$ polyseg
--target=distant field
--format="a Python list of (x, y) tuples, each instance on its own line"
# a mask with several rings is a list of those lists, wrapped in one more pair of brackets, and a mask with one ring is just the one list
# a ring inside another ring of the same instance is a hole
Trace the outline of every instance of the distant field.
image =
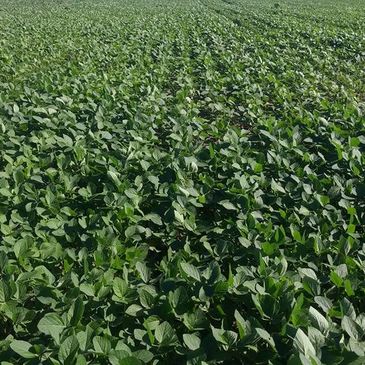
[(365, 0), (336, 1), (222, 0), (108, 0), (52, 1), (0, 0), (0, 364), (57, 365), (158, 365), (256, 364), (279, 365), (365, 365)]

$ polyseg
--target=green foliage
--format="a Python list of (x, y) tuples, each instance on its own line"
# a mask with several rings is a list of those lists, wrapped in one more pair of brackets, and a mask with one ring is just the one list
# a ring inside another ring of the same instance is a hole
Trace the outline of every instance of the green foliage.
[(365, 364), (365, 30), (364, 1), (230, 0), (173, 1), (161, 0), (83, 0), (0, 0), (0, 364), (88, 365), (198, 364), (345, 365)]

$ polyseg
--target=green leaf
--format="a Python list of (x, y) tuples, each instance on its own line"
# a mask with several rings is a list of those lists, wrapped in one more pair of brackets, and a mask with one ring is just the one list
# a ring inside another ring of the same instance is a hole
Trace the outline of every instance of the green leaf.
[(331, 301), (327, 298), (326, 297), (316, 296), (314, 299), (316, 303), (320, 306), (322, 310), (326, 313), (331, 309), (333, 305)]
[(184, 334), (183, 337), (184, 342), (187, 347), (191, 350), (197, 350), (199, 347), (200, 349), (201, 342), (200, 338), (197, 336), (193, 334)]
[(106, 355), (110, 352), (111, 348), (111, 344), (109, 340), (107, 338), (99, 336), (95, 336), (93, 339), (93, 344), (95, 352), (98, 353)]
[(358, 324), (352, 319), (349, 317), (345, 315), (342, 319), (341, 324), (341, 326), (346, 333), (353, 339), (358, 341), (360, 337), (361, 329), (360, 329)]
[(303, 354), (307, 357), (316, 355), (316, 353), (315, 349), (313, 345), (310, 341), (307, 335), (299, 328), (296, 333), (296, 334), (294, 338), (293, 345), (299, 352)]
[(6, 280), (1, 279), (0, 282), (0, 303), (4, 303), (8, 301), (11, 297), (11, 289), (7, 282), (4, 281)]
[(37, 356), (36, 354), (29, 351), (29, 350), (32, 346), (31, 344), (25, 341), (19, 340), (13, 340), (10, 345), (10, 348), (16, 353), (22, 357), (27, 359), (36, 358)]
[(82, 351), (86, 351), (86, 350), (88, 347), (91, 340), (91, 334), (90, 327), (86, 327), (86, 329), (87, 330), (78, 332), (76, 336), (78, 340), (80, 348)]
[(222, 200), (224, 201), (220, 201), (219, 204), (223, 206), (225, 209), (230, 210), (237, 210), (237, 209), (233, 203), (232, 203), (228, 200)]
[(330, 278), (333, 283), (338, 287), (342, 287), (343, 281), (343, 279), (334, 271), (332, 271), (330, 275)]
[(76, 326), (80, 321), (83, 315), (84, 311), (84, 305), (83, 301), (81, 297), (78, 297), (75, 301), (73, 305), (73, 311), (70, 323), (72, 326)]
[(234, 317), (236, 320), (236, 322), (239, 333), (240, 339), (242, 339), (245, 337), (246, 333), (246, 324), (244, 319), (241, 315), (236, 309), (234, 313)]
[(184, 220), (184, 215), (179, 212), (176, 210), (174, 210), (174, 215), (177, 221), (181, 223), (182, 224), (183, 224), (185, 219)]
[(178, 341), (175, 331), (168, 322), (165, 321), (158, 325), (156, 329), (154, 334), (156, 339), (160, 346), (170, 346), (175, 345)]
[(197, 309), (192, 312), (188, 313), (185, 313), (183, 317), (184, 323), (187, 328), (192, 331), (197, 331), (206, 329), (208, 326), (208, 322), (206, 316), (202, 310), (201, 309)]
[[(5, 252), (1, 251), (0, 252), (0, 272), (3, 272), (7, 266), (8, 262), (8, 258)], [(3, 299), (5, 298), (4, 294), (5, 293), (1, 294)], [(0, 286), (2, 285), (1, 282), (3, 281), (0, 281)], [(0, 301), (2, 301), (1, 298), (0, 296)], [(0, 290), (2, 290), (1, 288)]]
[(80, 291), (84, 293), (89, 296), (93, 296), (95, 295), (95, 291), (94, 287), (91, 284), (83, 283), (80, 286)]
[(152, 308), (154, 304), (155, 300), (153, 295), (147, 290), (141, 289), (139, 293), (139, 296), (141, 304), (146, 308)]
[(131, 304), (125, 311), (125, 313), (131, 316), (137, 317), (143, 310), (143, 306), (142, 308), (141, 306), (136, 304)]
[(14, 179), (14, 181), (17, 183), (15, 184), (20, 184), (25, 180), (23, 172), (23, 171), (19, 168), (15, 170), (13, 175)]
[(150, 317), (146, 319), (143, 324), (146, 329), (149, 340), (152, 345), (155, 343), (155, 337), (152, 331), (156, 329), (159, 324), (159, 320), (157, 318), (153, 317)]
[(125, 231), (125, 234), (126, 238), (130, 238), (134, 236), (136, 232), (136, 226), (132, 226), (128, 227)]
[(136, 268), (138, 272), (139, 273), (142, 280), (146, 283), (149, 281), (150, 275), (150, 271), (146, 265), (146, 264), (141, 262), (137, 262), (136, 264)]
[(151, 221), (157, 225), (162, 226), (160, 225), (164, 225), (163, 224), (161, 217), (157, 214), (151, 213), (149, 214), (148, 214), (144, 216), (144, 220), (148, 220)]
[(275, 343), (273, 339), (269, 333), (265, 330), (261, 328), (256, 328), (256, 331), (259, 336), (265, 341), (275, 350)]
[(128, 285), (125, 280), (122, 279), (118, 277), (115, 277), (113, 281), (113, 290), (115, 295), (120, 298), (124, 298), (125, 294), (126, 294), (128, 289)]
[(76, 365), (87, 365), (87, 361), (85, 357), (83, 356), (85, 355), (80, 354), (79, 356), (78, 354), (76, 361)]
[(285, 189), (280, 185), (276, 182), (275, 181), (273, 178), (271, 181), (271, 187), (274, 192), (280, 192), (284, 194), (286, 193)]
[(5, 188), (0, 188), (0, 195), (4, 196), (5, 197), (12, 197), (12, 194), (10, 190)]
[(133, 353), (133, 355), (144, 363), (148, 364), (153, 360), (154, 356), (152, 352), (147, 350), (138, 350)]
[(115, 187), (119, 187), (121, 184), (121, 182), (118, 177), (116, 173), (112, 171), (108, 171), (107, 174), (107, 175), (112, 182), (117, 186)]
[(62, 364), (70, 365), (73, 364), (73, 360), (75, 359), (77, 352), (79, 348), (79, 344), (77, 339), (76, 336), (72, 335), (68, 337), (62, 342), (62, 343), (59, 349), (58, 356), (59, 359)]
[(39, 321), (38, 326), (39, 331), (47, 335), (51, 335), (58, 344), (60, 335), (65, 328), (66, 327), (61, 318), (58, 314), (54, 313), (48, 313)]
[(298, 326), (302, 321), (304, 316), (303, 314), (302, 307), (304, 303), (304, 297), (302, 293), (298, 296), (298, 297), (293, 308), (290, 319), (295, 326)]
[(188, 303), (189, 299), (187, 291), (185, 287), (178, 287), (178, 288), (174, 290), (175, 291), (169, 293), (169, 301), (171, 306), (176, 310), (183, 310), (184, 313), (185, 311), (185, 305)]
[(297, 230), (292, 230), (292, 235), (295, 240), (300, 243), (302, 242), (302, 237), (299, 231)]
[(218, 343), (221, 343), (228, 346), (229, 348), (233, 346), (236, 343), (238, 335), (235, 332), (221, 329), (214, 328), (213, 325), (211, 328), (213, 336)]
[(123, 350), (118, 350), (114, 349), (109, 352), (108, 359), (111, 364), (112, 365), (119, 365), (122, 359), (123, 360), (125, 358), (130, 356), (130, 352)]
[(182, 262), (180, 265), (181, 269), (184, 274), (188, 276), (187, 277), (191, 278), (199, 282), (200, 280), (200, 274), (197, 268), (191, 264)]
[(351, 281), (348, 279), (347, 278), (344, 282), (344, 286), (346, 293), (348, 296), (352, 296), (356, 294), (355, 293), (352, 287)]
[(309, 309), (309, 316), (311, 320), (315, 327), (323, 333), (326, 333), (329, 329), (329, 324), (326, 318), (319, 312), (313, 307), (311, 306)]

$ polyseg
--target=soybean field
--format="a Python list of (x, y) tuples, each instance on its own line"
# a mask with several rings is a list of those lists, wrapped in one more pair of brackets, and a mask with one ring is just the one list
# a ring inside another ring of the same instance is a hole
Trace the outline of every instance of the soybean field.
[(365, 365), (365, 0), (10, 0), (0, 0), (0, 365), (185, 365), (241, 364), (248, 365)]

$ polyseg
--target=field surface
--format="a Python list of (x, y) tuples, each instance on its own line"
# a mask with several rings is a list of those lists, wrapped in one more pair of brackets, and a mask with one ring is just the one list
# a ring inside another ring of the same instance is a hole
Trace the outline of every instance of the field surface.
[(254, 0), (108, 0), (52, 1), (0, 0), (0, 364), (57, 365), (229, 364), (314, 365), (365, 365), (365, 0), (338, 1)]

